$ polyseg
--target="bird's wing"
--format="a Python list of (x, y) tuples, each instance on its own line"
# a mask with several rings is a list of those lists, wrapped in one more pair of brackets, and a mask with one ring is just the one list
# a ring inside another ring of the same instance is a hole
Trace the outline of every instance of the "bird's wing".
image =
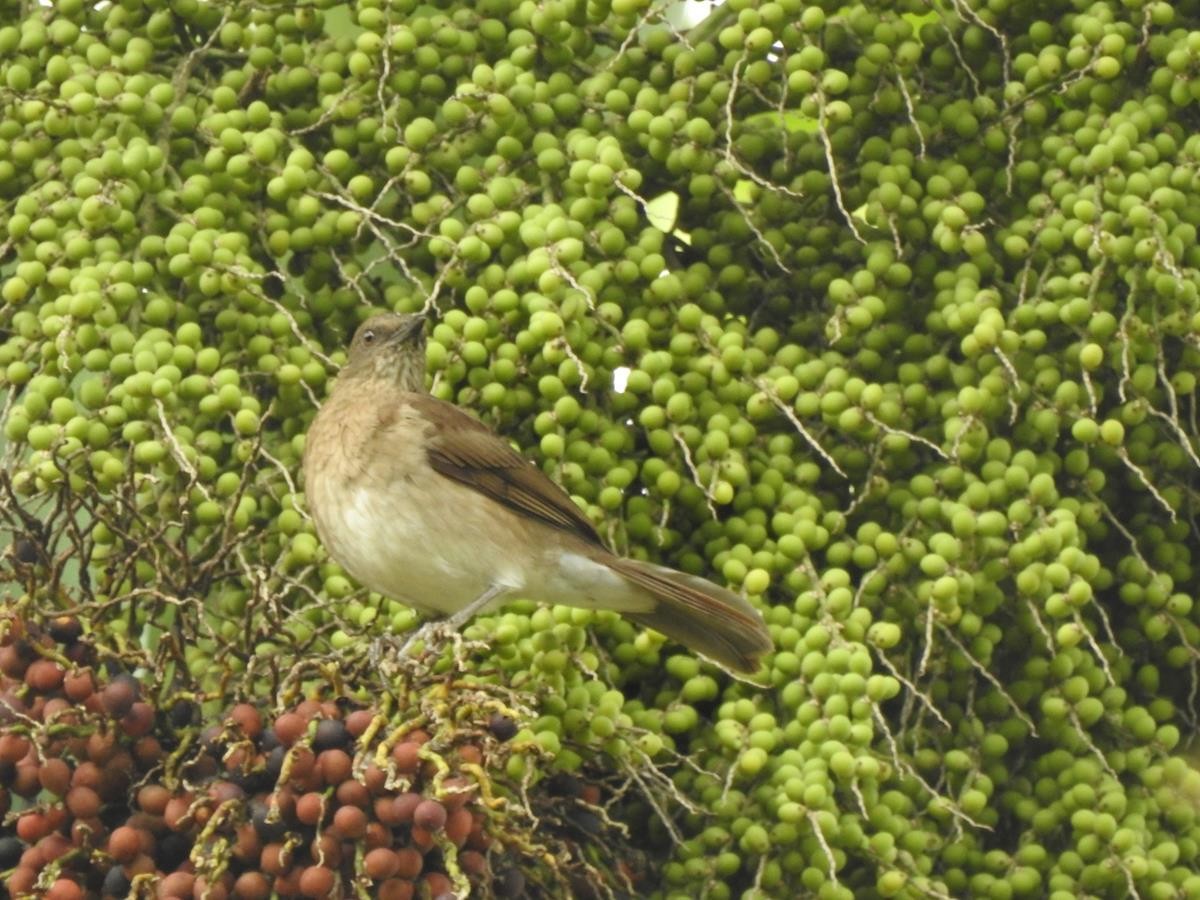
[(434, 470), (520, 513), (540, 519), (551, 525), (573, 533), (598, 546), (603, 546), (590, 521), (565, 491), (485, 425), (453, 405), (426, 394), (411, 394), (405, 399), (433, 426), (429, 431), (426, 448), (428, 462)]

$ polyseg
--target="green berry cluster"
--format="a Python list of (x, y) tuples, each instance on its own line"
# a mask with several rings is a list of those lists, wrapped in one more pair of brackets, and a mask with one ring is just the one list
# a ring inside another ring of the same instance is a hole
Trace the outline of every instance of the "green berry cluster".
[[(492, 647), (484, 671), (535, 697), (508, 775), (607, 767), (638, 786), (614, 809), (663, 862), (639, 896), (686, 897), (1200, 897), (1200, 780), (1187, 743), (1200, 713), (1200, 613), (1194, 609), (1200, 348), (1199, 5), (1148, 0), (964, 0), (951, 3), (730, 0), (687, 22), (688, 8), (629, 0), (248, 3), (95, 4), (64, 0), (46, 8), (0, 1), (0, 356), (10, 471), (0, 482), (0, 516), (15, 538), (3, 570), (24, 608), (84, 610), (99, 643), (215, 700), (244, 683), (269, 696), (320, 660), (362, 656), (365, 643), (415, 625), (411, 609), (360, 590), (320, 549), (296, 479), (305, 430), (356, 324), (375, 309), (439, 311), (427, 348), (432, 390), (493, 424), (575, 497), (613, 548), (728, 583), (761, 607), (775, 642), (759, 687), (735, 681), (613, 615), (515, 605), (466, 629)], [(364, 703), (378, 686), (363, 681), (345, 692)]]

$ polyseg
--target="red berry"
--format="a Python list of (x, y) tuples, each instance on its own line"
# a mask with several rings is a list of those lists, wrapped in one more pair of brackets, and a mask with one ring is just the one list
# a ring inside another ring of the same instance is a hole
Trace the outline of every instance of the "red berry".
[(352, 758), (343, 750), (334, 748), (321, 752), (317, 758), (317, 766), (326, 785), (338, 785), (350, 778), (352, 771)]
[(78, 883), (67, 878), (57, 878), (50, 886), (45, 895), (45, 900), (82, 900), (84, 892)]
[(138, 698), (139, 692), (138, 682), (131, 675), (122, 674), (115, 677), (101, 692), (101, 701), (104, 708), (111, 716), (119, 718), (127, 713)]
[(304, 825), (317, 825), (321, 820), (325, 812), (324, 798), (322, 794), (315, 792), (309, 792), (298, 798), (296, 802), (296, 817)]
[(108, 844), (108, 852), (117, 862), (124, 863), (132, 861), (142, 850), (142, 839), (138, 829), (124, 825), (115, 829), (109, 837)]
[(39, 769), (38, 774), (39, 782), (44, 789), (54, 796), (60, 798), (64, 796), (69, 788), (72, 772), (70, 767), (66, 761), (56, 758), (46, 759)]
[(63, 682), (66, 673), (63, 667), (53, 660), (45, 659), (39, 659), (32, 661), (25, 672), (25, 682), (33, 690), (39, 693), (47, 694), (57, 689)]
[(310, 898), (326, 898), (332, 896), (335, 877), (332, 870), (324, 866), (317, 865), (305, 868), (301, 874), (299, 884), (301, 894)]
[(399, 867), (399, 861), (396, 854), (393, 850), (385, 848), (378, 848), (367, 853), (363, 860), (363, 867), (368, 877), (376, 881), (382, 881), (395, 875)]
[(177, 871), (167, 875), (158, 885), (157, 892), (159, 898), (182, 897), (192, 897), (195, 880), (194, 873)]
[(233, 890), (234, 896), (240, 900), (268, 900), (271, 893), (271, 884), (261, 872), (248, 871), (241, 874), (234, 883)]
[(240, 703), (231, 708), (228, 717), (247, 738), (256, 739), (261, 733), (263, 729), (263, 719), (257, 708), (248, 703)]
[(415, 808), (413, 816), (413, 822), (417, 826), (433, 832), (439, 831), (445, 826), (447, 819), (447, 812), (445, 806), (436, 800), (427, 799), (420, 802)]
[(290, 746), (304, 733), (307, 723), (305, 718), (295, 712), (285, 712), (276, 718), (274, 725), (274, 730), (277, 737), (283, 746)]
[(392, 802), (393, 806), (392, 815), (396, 824), (406, 824), (412, 822), (416, 808), (423, 802), (424, 798), (419, 794), (410, 792), (397, 795)]
[(76, 669), (66, 675), (63, 686), (66, 697), (75, 703), (81, 703), (91, 696), (95, 690), (95, 684), (91, 669)]
[(398, 878), (390, 878), (379, 885), (377, 894), (378, 900), (412, 900), (415, 894), (413, 882)]
[(401, 774), (412, 774), (416, 772), (421, 762), (419, 755), (419, 744), (411, 740), (397, 744), (392, 751), (392, 756), (397, 771)]
[(397, 861), (396, 876), (407, 879), (415, 879), (421, 872), (424, 865), (423, 854), (411, 847), (405, 847), (394, 851)]
[(332, 827), (344, 838), (352, 840), (360, 837), (365, 834), (367, 823), (366, 813), (359, 807), (351, 806), (341, 806), (334, 813)]

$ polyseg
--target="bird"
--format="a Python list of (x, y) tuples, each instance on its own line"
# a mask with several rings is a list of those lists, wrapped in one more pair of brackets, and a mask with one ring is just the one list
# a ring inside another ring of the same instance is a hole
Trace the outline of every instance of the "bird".
[(358, 325), (332, 389), (307, 429), (302, 462), (306, 503), (327, 554), (360, 583), (456, 630), (477, 614), (517, 598), (595, 610), (611, 610), (641, 626), (653, 629), (733, 673), (754, 673), (773, 644), (761, 614), (745, 598), (704, 578), (620, 555), (606, 548), (586, 514), (559, 485), (491, 428), (456, 405), (433, 396), (426, 389), (425, 315), (386, 313), (373, 315)]

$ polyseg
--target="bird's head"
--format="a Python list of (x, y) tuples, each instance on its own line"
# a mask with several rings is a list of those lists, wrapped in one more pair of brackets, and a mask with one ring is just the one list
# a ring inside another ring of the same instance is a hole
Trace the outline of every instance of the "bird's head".
[(384, 380), (406, 391), (423, 392), (426, 367), (425, 344), (425, 317), (414, 314), (395, 314), (389, 313), (372, 316), (361, 324), (356, 331), (349, 348), (347, 364), (342, 376)]

